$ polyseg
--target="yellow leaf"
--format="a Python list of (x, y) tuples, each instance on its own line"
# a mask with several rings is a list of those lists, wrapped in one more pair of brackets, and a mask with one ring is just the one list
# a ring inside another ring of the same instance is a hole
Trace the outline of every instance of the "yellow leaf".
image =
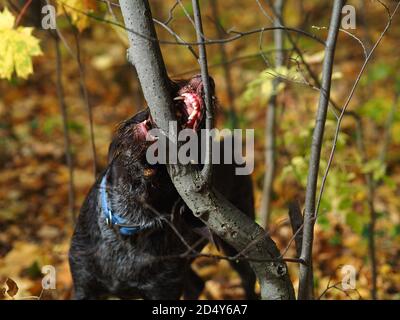
[(3, 12), (0, 12), (0, 78), (4, 78), (10, 80), (15, 69), (16, 75), (24, 79), (25, 79), (33, 72), (32, 61), (32, 57), (42, 54), (39, 44), (39, 40), (31, 35), (33, 28), (22, 27), (14, 28), (15, 17), (5, 8)]
[(14, 25), (15, 21), (15, 18), (7, 8), (5, 8), (3, 12), (0, 15), (0, 30), (5, 29), (12, 29)]
[(79, 31), (82, 31), (89, 26), (90, 22), (90, 17), (86, 14), (88, 14), (96, 8), (96, 2), (93, 0), (64, 0), (62, 1), (58, 1), (58, 9), (57, 11), (60, 16), (65, 12), (71, 17), (72, 23), (76, 26)]
[(321, 63), (323, 60), (325, 56), (325, 52), (326, 51), (322, 50), (318, 52), (313, 54), (305, 54), (304, 57), (305, 62), (309, 64), (314, 64)]

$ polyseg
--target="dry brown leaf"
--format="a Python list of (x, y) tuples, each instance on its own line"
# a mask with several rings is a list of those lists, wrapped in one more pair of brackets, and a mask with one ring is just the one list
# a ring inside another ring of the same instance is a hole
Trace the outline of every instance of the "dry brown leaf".
[(10, 297), (14, 297), (18, 292), (19, 288), (15, 281), (10, 278), (9, 277), (6, 281), (6, 284), (8, 287), (7, 293)]

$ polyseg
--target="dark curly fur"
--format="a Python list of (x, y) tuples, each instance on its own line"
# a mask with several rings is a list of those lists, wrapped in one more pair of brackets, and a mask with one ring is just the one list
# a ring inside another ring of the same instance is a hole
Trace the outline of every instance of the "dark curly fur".
[[(149, 110), (144, 110), (121, 124), (110, 146), (109, 155), (109, 164), (90, 191), (81, 209), (71, 244), (69, 255), (70, 266), (73, 278), (76, 299), (100, 299), (111, 295), (123, 298), (168, 299), (178, 299), (183, 295), (187, 299), (197, 299), (204, 286), (204, 282), (191, 268), (192, 258), (178, 256), (188, 250), (176, 232), (190, 245), (197, 244), (196, 250), (200, 250), (208, 243), (200, 236), (206, 228), (190, 211), (181, 199), (169, 177), (165, 165), (149, 165), (145, 158), (145, 151), (149, 144), (138, 132), (138, 125), (150, 117)], [(250, 216), (254, 217), (252, 185), (249, 176), (235, 176), (234, 165), (217, 165), (214, 170), (215, 186), (221, 192), (236, 206)], [(99, 192), (100, 181), (107, 172), (107, 192), (112, 210), (125, 218), (131, 224), (139, 225), (142, 231), (132, 236), (121, 235), (117, 228), (107, 225), (101, 208)], [(247, 298), (255, 298), (254, 290), (255, 276), (248, 263), (242, 261), (231, 265), (240, 273)], [(227, 255), (235, 255), (235, 250), (218, 238), (218, 242)], [(180, 82), (176, 85), (182, 88), (186, 82)]]

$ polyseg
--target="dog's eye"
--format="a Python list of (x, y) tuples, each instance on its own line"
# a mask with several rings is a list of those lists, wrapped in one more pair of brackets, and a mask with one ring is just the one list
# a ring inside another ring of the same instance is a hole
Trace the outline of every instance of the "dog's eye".
[(154, 175), (155, 175), (156, 171), (156, 169), (152, 168), (145, 168), (143, 171), (144, 178), (145, 177), (150, 177)]

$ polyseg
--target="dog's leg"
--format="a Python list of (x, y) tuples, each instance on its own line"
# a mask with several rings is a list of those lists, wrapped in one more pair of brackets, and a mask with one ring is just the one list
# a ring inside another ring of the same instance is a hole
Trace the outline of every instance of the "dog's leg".
[(185, 280), (184, 297), (185, 300), (197, 300), (203, 290), (205, 285), (204, 281), (198, 274), (194, 272), (190, 266), (189, 265)]
[(91, 272), (86, 259), (82, 259), (82, 256), (76, 257), (70, 250), (69, 259), (70, 269), (72, 274), (74, 290), (73, 299), (76, 300), (92, 300), (101, 299), (104, 294), (104, 288), (102, 288), (96, 280), (94, 276)]
[(79, 277), (73, 276), (74, 280), (74, 290), (73, 299), (76, 300), (96, 300), (101, 299), (100, 294), (99, 296), (99, 291), (94, 288), (91, 284), (86, 282), (88, 280), (86, 279), (80, 279)]

